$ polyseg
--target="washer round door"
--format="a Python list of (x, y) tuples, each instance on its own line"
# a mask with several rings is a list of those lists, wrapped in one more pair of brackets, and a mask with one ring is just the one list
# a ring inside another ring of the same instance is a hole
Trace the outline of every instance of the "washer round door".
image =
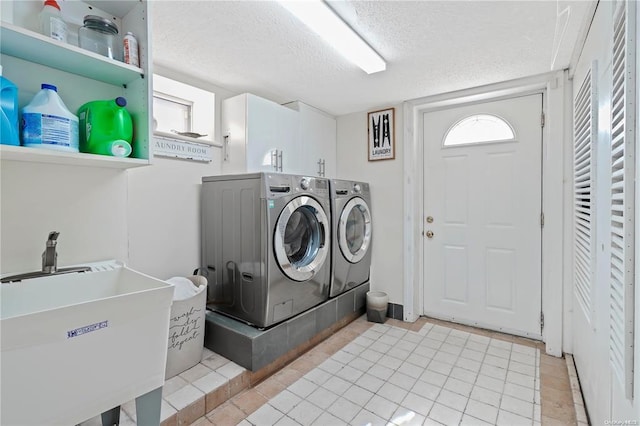
[(290, 278), (297, 281), (305, 281), (311, 279), (323, 265), (328, 253), (329, 245), (328, 219), (322, 206), (314, 199), (308, 196), (300, 196), (290, 201), (283, 209), (277, 221), (274, 238), (274, 248), (277, 262), (284, 273)]
[(346, 204), (341, 213), (338, 224), (337, 236), (340, 249), (345, 259), (352, 263), (357, 263), (365, 256), (370, 246), (372, 232), (370, 211), (366, 202), (361, 197), (354, 197)]

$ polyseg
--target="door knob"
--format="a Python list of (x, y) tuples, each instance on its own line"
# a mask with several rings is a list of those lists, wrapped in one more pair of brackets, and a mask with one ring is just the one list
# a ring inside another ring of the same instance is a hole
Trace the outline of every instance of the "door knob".
[(429, 239), (433, 238), (434, 234), (433, 231), (429, 230), (426, 233), (427, 238), (431, 238)]

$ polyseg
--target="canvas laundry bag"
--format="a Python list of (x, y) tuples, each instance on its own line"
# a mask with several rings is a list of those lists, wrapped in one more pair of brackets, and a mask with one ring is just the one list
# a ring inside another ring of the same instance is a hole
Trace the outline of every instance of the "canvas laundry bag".
[(173, 277), (166, 281), (174, 285), (174, 296), (170, 318), (166, 368), (165, 379), (169, 379), (198, 364), (201, 360), (204, 344), (207, 281), (205, 277), (196, 275), (188, 277)]

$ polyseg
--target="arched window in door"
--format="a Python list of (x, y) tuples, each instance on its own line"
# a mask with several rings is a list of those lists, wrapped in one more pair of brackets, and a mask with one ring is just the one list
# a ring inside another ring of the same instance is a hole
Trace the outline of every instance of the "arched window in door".
[(505, 120), (497, 116), (489, 114), (477, 114), (462, 119), (455, 123), (449, 130), (444, 137), (443, 146), (447, 147), (480, 143), (515, 141), (515, 133), (512, 126)]

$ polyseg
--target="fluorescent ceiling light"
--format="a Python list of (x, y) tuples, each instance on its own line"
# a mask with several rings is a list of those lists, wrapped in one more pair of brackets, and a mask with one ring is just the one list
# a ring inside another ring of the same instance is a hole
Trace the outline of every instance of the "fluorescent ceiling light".
[(346, 58), (361, 68), (369, 74), (386, 70), (386, 64), (383, 58), (379, 55), (322, 0), (287, 1), (277, 0), (280, 4), (320, 36)]

